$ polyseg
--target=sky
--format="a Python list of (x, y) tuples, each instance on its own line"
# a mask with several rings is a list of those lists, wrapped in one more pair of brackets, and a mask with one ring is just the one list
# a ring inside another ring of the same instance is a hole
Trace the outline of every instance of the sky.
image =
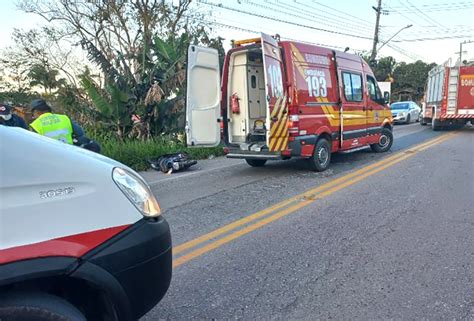
[[(376, 0), (224, 0), (195, 0), (193, 9), (203, 13), (203, 22), (212, 27), (214, 34), (222, 36), (225, 40), (225, 45), (228, 49), (231, 39), (253, 38), (261, 32), (280, 35), (282, 39), (300, 40), (342, 50), (348, 46), (351, 52), (371, 52), (376, 13), (372, 6), (378, 5)], [(474, 41), (474, 0), (382, 0), (382, 14), (380, 18), (381, 33), (379, 47), (393, 36), (395, 36), (379, 50), (378, 57), (392, 56), (398, 61), (412, 62), (419, 59), (440, 64), (451, 58), (455, 61), (461, 41)], [(3, 15), (0, 31), (0, 49), (12, 44), (11, 37), (14, 28), (29, 29), (45, 23), (43, 19), (31, 14), (23, 13), (15, 7), (16, 0), (1, 0), (0, 11)], [(468, 58), (474, 59), (474, 43), (463, 45), (463, 59)], [(396, 34), (401, 29), (409, 25), (413, 25)]]

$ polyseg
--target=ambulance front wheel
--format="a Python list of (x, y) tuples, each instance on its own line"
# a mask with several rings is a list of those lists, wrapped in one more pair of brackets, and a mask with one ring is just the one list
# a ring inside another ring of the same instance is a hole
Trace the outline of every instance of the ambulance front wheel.
[(75, 307), (70, 303), (62, 298), (45, 293), (39, 292), (19, 292), (11, 292), (4, 295), (0, 296), (0, 320), (49, 321), (58, 321), (62, 320), (79, 321), (86, 321), (85, 316)]
[(373, 151), (378, 153), (387, 152), (391, 147), (393, 143), (393, 134), (391, 130), (387, 128), (383, 128), (380, 136), (379, 139), (378, 143), (372, 144), (370, 146), (372, 150)]
[(329, 167), (331, 159), (331, 146), (328, 140), (324, 138), (320, 138), (317, 142), (314, 149), (313, 155), (314, 156), (308, 159), (310, 166), (312, 170), (320, 172), (325, 171)]
[(253, 167), (262, 167), (266, 164), (267, 160), (263, 159), (245, 159), (248, 165), (249, 165)]

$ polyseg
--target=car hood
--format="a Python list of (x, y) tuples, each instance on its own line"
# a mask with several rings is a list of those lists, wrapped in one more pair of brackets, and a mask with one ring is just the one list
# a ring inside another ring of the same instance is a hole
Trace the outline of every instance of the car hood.
[[(21, 128), (15, 127), (0, 126), (0, 141), (3, 147), (7, 147), (12, 152), (20, 152), (21, 148), (28, 148), (30, 155), (34, 155), (37, 157), (31, 157), (31, 161), (37, 159), (39, 155), (46, 157), (54, 157), (54, 159), (69, 158), (74, 160), (77, 162), (92, 164), (101, 164), (102, 166), (111, 168), (116, 167), (126, 168), (133, 172), (133, 170), (124, 165), (119, 162), (97, 153), (72, 145), (67, 144), (50, 138), (39, 135)], [(33, 148), (38, 150), (38, 155), (32, 152)], [(72, 168), (74, 163), (71, 163)]]
[(392, 115), (396, 115), (402, 112), (407, 112), (410, 110), (408, 109), (397, 109), (395, 110), (391, 110)]

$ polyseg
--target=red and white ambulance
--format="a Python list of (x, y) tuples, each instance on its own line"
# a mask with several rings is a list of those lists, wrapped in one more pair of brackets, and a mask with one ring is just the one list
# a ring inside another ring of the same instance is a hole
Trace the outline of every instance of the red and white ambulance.
[(160, 208), (148, 186), (137, 173), (123, 165), (103, 156), (35, 134), (19, 128), (0, 126), (0, 320), (137, 320), (154, 306), (165, 295), (170, 282), (172, 270), (171, 240), (169, 225), (160, 214)]
[(234, 42), (234, 46), (226, 55), (221, 78), (217, 50), (191, 45), (188, 51), (186, 131), (188, 146), (217, 146), (221, 141), (221, 126), (227, 157), (245, 159), (250, 166), (263, 166), (267, 160), (297, 157), (307, 158), (313, 169), (320, 171), (327, 169), (333, 152), (355, 150), (370, 146), (376, 153), (390, 150), (393, 141), (391, 112), (386, 103), (387, 97), (381, 93), (374, 75), (367, 63), (359, 56), (309, 44), (289, 41), (281, 41), (263, 33), (260, 38)]
[(431, 121), (433, 131), (443, 129), (443, 127), (454, 126), (462, 127), (468, 122), (474, 123), (474, 66), (461, 65), (455, 66), (450, 66), (450, 59), (444, 64), (433, 68), (428, 75), (427, 85), (425, 91), (425, 101), (423, 111), (423, 118), (420, 124), (425, 125)]

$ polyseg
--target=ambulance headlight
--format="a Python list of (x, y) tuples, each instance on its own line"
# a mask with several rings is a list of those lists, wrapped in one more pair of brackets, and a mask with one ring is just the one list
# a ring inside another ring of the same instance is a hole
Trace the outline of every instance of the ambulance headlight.
[(118, 167), (113, 169), (112, 177), (117, 186), (142, 214), (146, 217), (151, 218), (159, 216), (161, 212), (159, 205), (148, 185), (139, 177), (127, 170)]

